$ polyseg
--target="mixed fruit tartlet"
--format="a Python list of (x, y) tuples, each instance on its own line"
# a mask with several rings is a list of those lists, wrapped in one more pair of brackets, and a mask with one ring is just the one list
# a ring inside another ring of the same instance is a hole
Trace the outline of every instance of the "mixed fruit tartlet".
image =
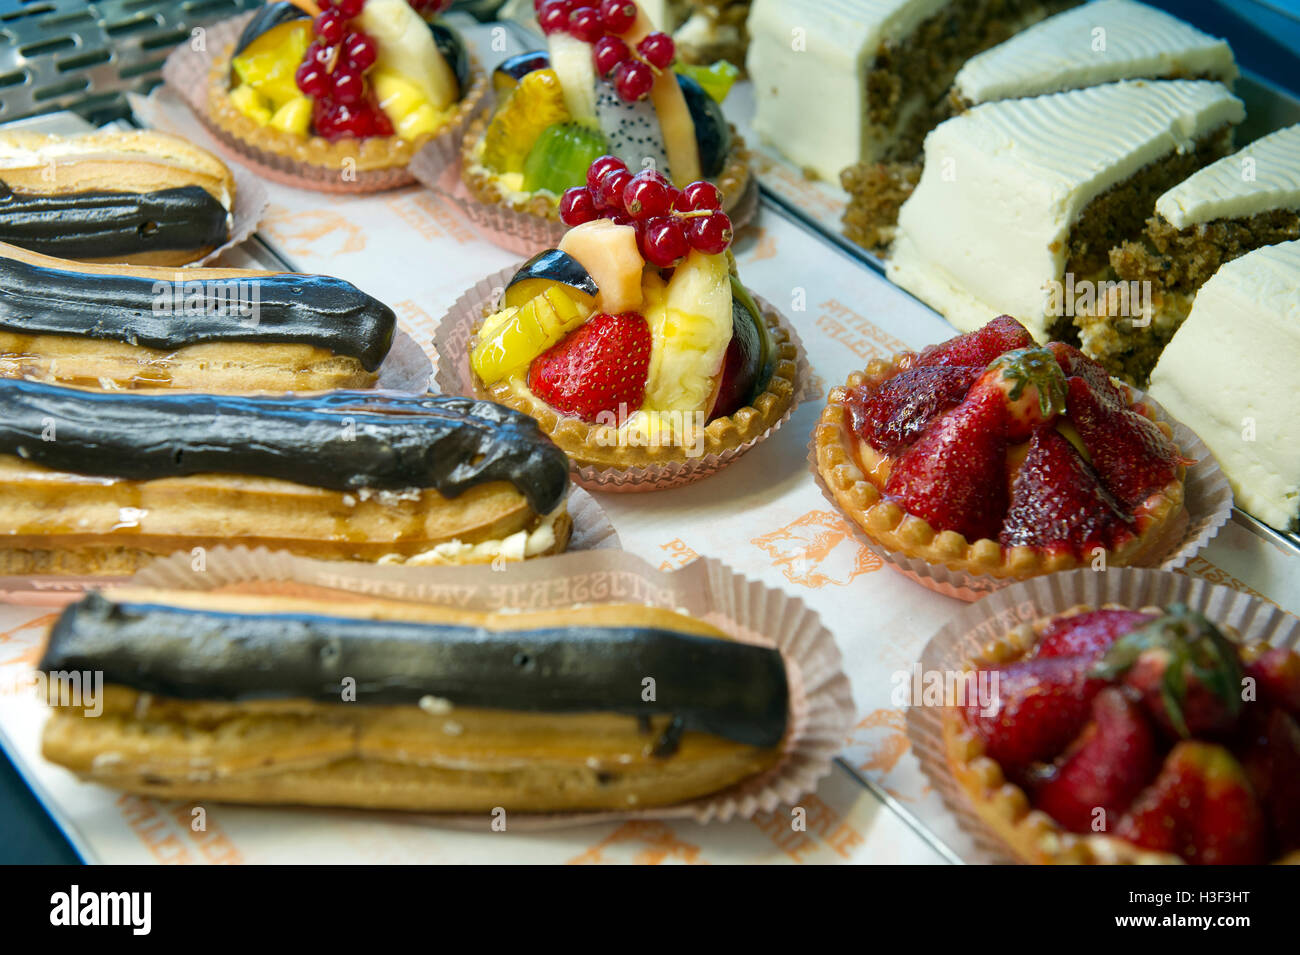
[(969, 574), (1015, 579), (1082, 566), (1145, 565), (1158, 561), (1181, 540), (1189, 520), (1183, 497), (1186, 466), (1192, 463), (1172, 441), (1172, 429), (1078, 349), (1058, 341), (1040, 347), (1018, 321), (1003, 315), (976, 331), (917, 352), (874, 361), (833, 392), (813, 436), (818, 471), (838, 505), (885, 551)]
[(992, 691), (985, 700), (968, 699), (943, 711), (943, 736), (948, 765), (980, 818), (1025, 862), (1186, 862), (1196, 864), (1256, 864), (1300, 858), (1300, 653), (1264, 643), (1240, 644), (1198, 612), (1178, 603), (1165, 608), (1080, 607), (1018, 627), (990, 646), (966, 675)]
[(469, 344), (469, 373), (474, 393), (531, 414), (579, 467), (601, 472), (666, 466), (678, 484), (704, 475), (691, 462), (732, 458), (785, 419), (795, 400), (798, 352), (792, 336), (772, 309), (761, 306), (738, 279), (730, 250), (731, 228), (716, 186), (703, 180), (678, 189), (653, 168), (633, 174), (618, 157), (601, 156), (587, 170), (588, 186), (575, 187), (565, 201), (565, 221), (572, 224), (557, 246), (530, 258), (509, 280), (499, 301), (489, 305)]
[(654, 169), (679, 187), (706, 178), (718, 187), (730, 212), (751, 184), (745, 149), (719, 108), (737, 74), (733, 66), (678, 67), (672, 38), (656, 30), (632, 0), (607, 0), (589, 5), (571, 0), (541, 0), (536, 5), (539, 22), (547, 37), (547, 49), (512, 56), (497, 67), (491, 80), (497, 101), (495, 113), (474, 120), (462, 145), (462, 178), (476, 200), (552, 220), (559, 218), (561, 199), (568, 188), (581, 186), (590, 163), (604, 154), (617, 156), (632, 170)]
[(226, 139), (274, 167), (300, 165), (333, 171), (361, 173), (402, 168), (428, 139), (463, 122), (487, 89), (486, 79), (474, 64), (462, 37), (433, 17), (449, 5), (449, 0), (319, 0), (270, 3), (250, 18), (228, 56), (217, 56), (208, 84), (208, 119)]

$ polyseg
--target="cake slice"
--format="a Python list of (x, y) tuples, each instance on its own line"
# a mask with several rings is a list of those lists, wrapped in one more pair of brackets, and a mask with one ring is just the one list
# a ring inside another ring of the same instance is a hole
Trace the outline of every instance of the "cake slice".
[(1111, 373), (1142, 385), (1161, 352), (1185, 318), (1198, 289), (1226, 263), (1259, 247), (1300, 238), (1300, 124), (1273, 133), (1203, 169), (1161, 195), (1140, 239), (1121, 243), (1110, 252), (1110, 262), (1123, 283), (1147, 282), (1152, 290), (1152, 321), (1144, 326), (1110, 318), (1107, 299), (1099, 300), (1096, 310), (1075, 316), (1084, 351), (1108, 367)]
[(746, 67), (754, 81), (757, 110), (753, 126), (761, 138), (806, 171), (834, 183), (844, 168), (863, 159), (869, 162), (913, 159), (919, 152), (925, 135), (945, 114), (944, 96), (953, 78), (965, 59), (1008, 38), (1025, 25), (1073, 4), (1067, 0), (754, 0), (748, 22), (750, 44)]
[(1295, 413), (1295, 369), (1300, 357), (1300, 240), (1259, 248), (1224, 265), (1198, 292), (1189, 316), (1160, 357), (1151, 376), (1151, 395), (1204, 440), (1229, 478), (1238, 505), (1266, 523), (1283, 530), (1296, 529), (1300, 513), (1300, 422)]
[(935, 308), (963, 332), (980, 327), (990, 314), (1009, 314), (1020, 320), (1040, 342), (1072, 332), (1071, 320), (1083, 296), (1108, 274), (1110, 247), (1141, 232), (1146, 213), (1165, 190), (1231, 150), (1232, 127), (1244, 118), (1244, 105), (1219, 82), (1181, 81), (1129, 81), (1032, 98), (985, 103), (940, 125), (927, 137), (924, 173), (916, 190), (903, 206), (887, 272), (891, 279)]
[[(967, 61), (957, 73), (944, 105), (953, 115), (985, 102), (1042, 95), (1132, 79), (1209, 79), (1231, 84), (1238, 74), (1230, 46), (1164, 12), (1129, 0), (1099, 0), (1049, 17)], [(918, 159), (881, 163), (864, 160), (844, 170), (840, 178), (851, 199), (844, 215), (845, 235), (867, 248), (881, 249), (893, 239), (900, 206), (914, 189), (921, 171)]]
[(1231, 47), (1223, 40), (1217, 39), (1163, 11), (1129, 0), (1098, 0), (1053, 16), (1032, 26), (1003, 43), (968, 60), (957, 73), (949, 96), (957, 110), (996, 100), (1029, 97), (1131, 79), (1215, 79), (1230, 85), (1238, 73)]

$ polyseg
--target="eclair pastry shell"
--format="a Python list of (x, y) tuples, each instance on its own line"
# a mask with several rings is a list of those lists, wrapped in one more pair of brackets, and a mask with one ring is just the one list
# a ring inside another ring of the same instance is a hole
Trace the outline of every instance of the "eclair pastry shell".
[[(161, 797), (441, 812), (488, 812), (498, 807), (521, 812), (579, 811), (669, 805), (713, 792), (776, 765), (780, 747), (760, 749), (701, 733), (686, 732), (672, 757), (655, 757), (650, 751), (667, 718), (656, 717), (647, 731), (634, 717), (609, 713), (560, 714), (432, 705), (380, 706), (288, 700), (225, 702), (167, 699), (108, 684), (104, 689), (102, 714), (91, 718), (78, 708), (56, 707), (42, 738), (43, 755), (87, 779), (117, 788)], [(666, 610), (630, 605), (605, 605), (514, 614), (491, 614), (378, 600), (348, 600), (330, 609), (335, 614), (367, 618), (471, 624), (506, 630), (581, 625), (642, 625), (725, 639), (725, 635), (710, 626)], [(319, 612), (319, 603), (297, 597), (123, 590), (109, 592), (112, 598), (235, 612)]]

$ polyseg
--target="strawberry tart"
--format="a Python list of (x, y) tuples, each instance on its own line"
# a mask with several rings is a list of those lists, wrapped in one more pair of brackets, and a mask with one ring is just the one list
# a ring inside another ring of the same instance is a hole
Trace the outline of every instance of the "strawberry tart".
[(469, 343), (469, 367), (474, 393), (531, 414), (579, 467), (603, 471), (670, 465), (677, 475), (691, 459), (737, 454), (785, 419), (797, 393), (797, 347), (773, 310), (760, 306), (735, 274), (731, 226), (716, 186), (702, 179), (679, 189), (653, 168), (633, 173), (619, 157), (602, 156), (588, 168), (585, 185), (567, 190), (561, 210), (569, 228), (555, 249), (545, 250), (521, 265), (483, 319)]
[(924, 350), (875, 361), (832, 392), (813, 437), (817, 470), (835, 501), (883, 551), (969, 574), (1018, 579), (1081, 566), (1153, 564), (1163, 557), (1185, 532), (1184, 479), (1188, 460), (1173, 442), (1171, 428), (1076, 348), (1058, 341), (1038, 347), (1026, 328), (1004, 315), (978, 330)]
[(943, 735), (948, 766), (978, 815), (1022, 861), (1033, 863), (1136, 863), (1259, 864), (1274, 860), (1300, 862), (1300, 653), (1266, 644), (1242, 645), (1197, 611), (1176, 603), (1166, 608), (1079, 607), (1020, 626), (989, 647), (964, 675), (991, 690), (987, 699), (958, 701), (942, 711)]

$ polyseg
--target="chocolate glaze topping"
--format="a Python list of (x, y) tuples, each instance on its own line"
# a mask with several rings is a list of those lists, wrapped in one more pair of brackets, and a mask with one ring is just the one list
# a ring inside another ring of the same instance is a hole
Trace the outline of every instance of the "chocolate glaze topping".
[(340, 391), (313, 397), (244, 397), (175, 393), (99, 393), (13, 379), (0, 379), (0, 454), (12, 454), (55, 470), (139, 480), (212, 472), (269, 477), (332, 490), (432, 488), (450, 499), (475, 486), (497, 481), (510, 481), (539, 513), (549, 513), (562, 501), (568, 485), (569, 459), (528, 416), (490, 402), (451, 396), (395, 396), (362, 391)]
[[(464, 706), (551, 713), (613, 712), (636, 716), (672, 714), (674, 731), (695, 730), (760, 747), (777, 746), (786, 732), (789, 690), (781, 654), (775, 649), (647, 627), (559, 627), (522, 631), (494, 631), (475, 626), (368, 620), (299, 614), (234, 614), (113, 601), (94, 593), (66, 609), (53, 627), (40, 670), (102, 670), (106, 682), (177, 699), (233, 701), (290, 698), (345, 705), (414, 703), (430, 695)], [(343, 678), (355, 679), (356, 703), (342, 703)], [(656, 700), (644, 701), (642, 680), (654, 677)], [(669, 755), (676, 745), (667, 745), (658, 755)]]
[(326, 276), (280, 273), (222, 279), (203, 279), (203, 273), (176, 272), (176, 278), (164, 281), (133, 274), (111, 275), (58, 270), (0, 256), (0, 331), (23, 335), (52, 334), (118, 341), (165, 351), (208, 342), (291, 343), (310, 345), (358, 359), (367, 370), (376, 370), (391, 347), (397, 323), (393, 311), (346, 281)]
[(101, 258), (153, 251), (210, 249), (221, 245), (229, 238), (228, 211), (209, 193), (197, 185), (143, 193), (85, 192), (65, 194), (16, 193), (0, 182), (0, 240), (49, 256), (77, 259)]

